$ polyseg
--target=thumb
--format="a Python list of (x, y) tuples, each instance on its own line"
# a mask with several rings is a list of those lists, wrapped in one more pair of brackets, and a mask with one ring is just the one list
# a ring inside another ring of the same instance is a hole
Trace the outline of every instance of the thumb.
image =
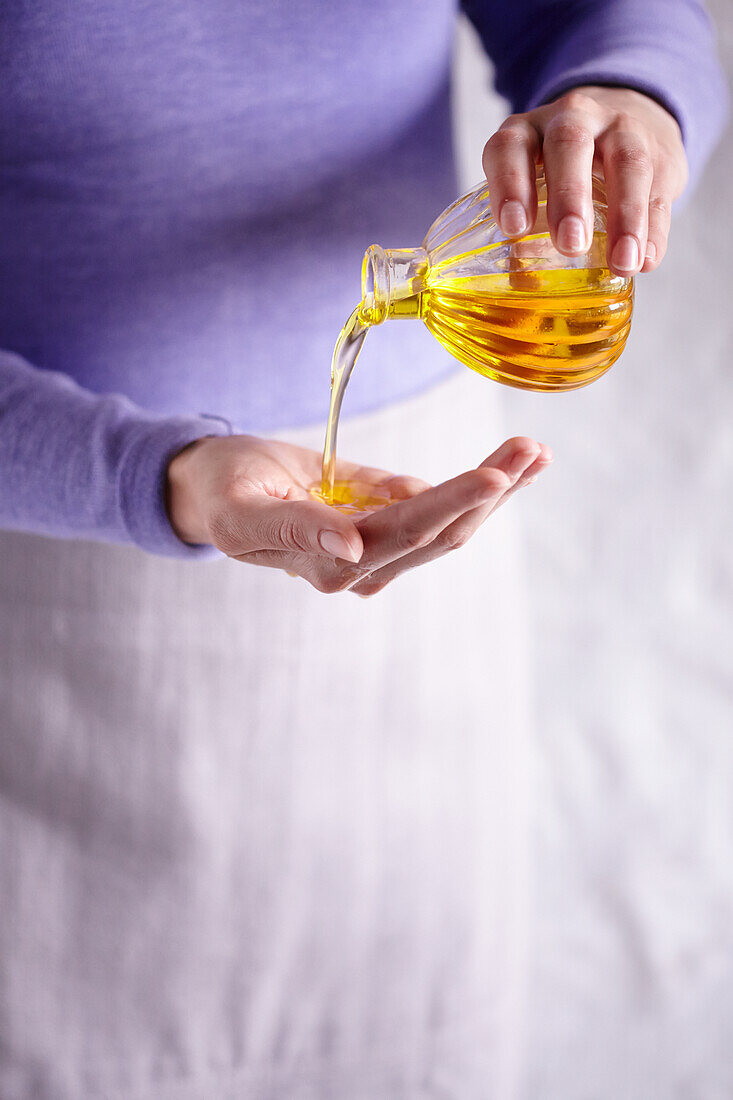
[(354, 523), (335, 509), (314, 500), (289, 501), (267, 495), (248, 499), (246, 513), (240, 528), (243, 552), (262, 550), (286, 550), (305, 553), (325, 554), (355, 562), (359, 561), (363, 552), (362, 538)]

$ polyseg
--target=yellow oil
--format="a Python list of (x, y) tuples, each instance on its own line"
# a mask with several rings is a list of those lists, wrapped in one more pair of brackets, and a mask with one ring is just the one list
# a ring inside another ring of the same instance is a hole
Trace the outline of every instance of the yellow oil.
[(609, 273), (607, 269), (572, 269), (527, 272), (519, 271), (467, 279), (444, 280), (420, 294), (419, 314), (433, 335), (460, 361), (487, 377), (518, 388), (558, 392), (575, 389), (595, 380), (615, 362), (624, 347), (631, 316), (633, 291), (630, 282), (622, 293), (608, 294)]
[(311, 495), (325, 501), (345, 514), (365, 514), (379, 509), (393, 502), (393, 498), (386, 492), (375, 493), (373, 485), (355, 480), (336, 481), (336, 445), (341, 406), (346, 388), (370, 324), (363, 317), (362, 304), (352, 311), (340, 333), (333, 352), (331, 371), (331, 396), (322, 463), (322, 476), (320, 485), (311, 487)]
[(323, 485), (320, 489), (311, 490), (313, 494), (325, 500), (334, 507), (345, 514), (365, 514), (380, 509), (394, 502), (394, 498), (387, 493), (378, 496), (368, 484), (353, 481), (334, 481), (333, 488), (331, 496), (328, 485), (324, 493)]
[(353, 310), (338, 336), (332, 357), (330, 406), (323, 452), (320, 495), (328, 504), (354, 511), (363, 510), (358, 507), (360, 496), (358, 490), (350, 486), (348, 482), (340, 483), (339, 493), (337, 498), (335, 477), (337, 434), (341, 407), (346, 387), (362, 346), (369, 325), (361, 318), (361, 304)]
[[(515, 387), (550, 392), (562, 392), (583, 386), (601, 376), (617, 359), (624, 347), (632, 313), (633, 285), (630, 281), (621, 292), (609, 293), (609, 284), (619, 283), (606, 268), (522, 270), (521, 258), (513, 271), (477, 277), (445, 278), (437, 267), (429, 273), (422, 293), (390, 303), (388, 317), (421, 318), (435, 338), (458, 360), (487, 377)], [(370, 323), (363, 301), (351, 314), (337, 340), (332, 359), (330, 408), (323, 455), (322, 482), (313, 492), (332, 505), (351, 512), (372, 511), (390, 501), (369, 495), (368, 488), (335, 481), (337, 427), (344, 393)]]

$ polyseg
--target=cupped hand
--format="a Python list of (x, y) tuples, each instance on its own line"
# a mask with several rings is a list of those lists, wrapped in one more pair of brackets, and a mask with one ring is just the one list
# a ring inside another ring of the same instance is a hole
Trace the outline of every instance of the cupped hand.
[(652, 270), (660, 263), (667, 247), (672, 201), (682, 193), (687, 180), (687, 165), (680, 129), (676, 119), (654, 99), (629, 88), (582, 86), (569, 91), (551, 103), (507, 118), (486, 144), (482, 161), (500, 226), (508, 237), (518, 236), (530, 230), (538, 213), (534, 166), (543, 161), (548, 191), (548, 221), (553, 242), (560, 252), (571, 257), (589, 250), (593, 228), (591, 179), (592, 167), (602, 167), (608, 198), (608, 261), (610, 269), (623, 277)]
[(428, 562), (463, 545), (491, 513), (521, 487), (528, 484), (553, 460), (549, 448), (523, 436), (509, 440), (477, 467), (434, 487), (419, 480), (338, 460), (336, 474), (338, 481), (355, 481), (372, 496), (391, 499), (392, 503), (368, 513), (347, 515), (312, 496), (311, 487), (320, 481), (321, 453), (283, 442), (242, 435), (199, 439), (176, 455), (169, 465), (167, 483), (168, 511), (173, 528), (184, 543), (211, 544), (238, 561), (278, 568), (302, 577), (321, 592), (331, 593), (348, 589), (362, 596), (373, 595), (405, 571)]

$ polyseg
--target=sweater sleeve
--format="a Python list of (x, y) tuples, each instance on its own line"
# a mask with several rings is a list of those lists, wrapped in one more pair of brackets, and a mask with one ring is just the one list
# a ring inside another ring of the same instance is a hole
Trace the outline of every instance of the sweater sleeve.
[(66, 375), (35, 368), (15, 354), (0, 351), (0, 527), (65, 538), (79, 538), (132, 544), (154, 553), (181, 558), (205, 558), (222, 556), (211, 546), (190, 546), (178, 540), (167, 517), (164, 494), (166, 469), (169, 459), (187, 444), (202, 436), (227, 434), (228, 425), (209, 417), (158, 417), (143, 410), (121, 395), (96, 395), (80, 387)]
[(514, 0), (500, 6), (501, 15), (497, 16), (497, 5), (489, 0), (463, 0), (463, 8), (475, 27), (495, 65), (496, 90), (508, 98), (514, 111), (523, 111), (552, 100), (570, 88), (583, 84), (615, 85), (635, 88), (658, 100), (676, 117), (681, 129), (690, 171), (690, 183), (694, 182), (722, 131), (727, 115), (728, 92), (716, 51), (714, 29), (701, 0)]

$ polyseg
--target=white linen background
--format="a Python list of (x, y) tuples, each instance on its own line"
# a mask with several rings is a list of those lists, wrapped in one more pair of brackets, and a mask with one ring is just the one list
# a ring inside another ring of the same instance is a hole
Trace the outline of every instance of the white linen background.
[[(733, 308), (730, 262), (733, 156), (729, 129), (693, 198), (674, 220), (670, 252), (656, 275), (637, 279), (635, 319), (626, 353), (605, 379), (572, 395), (548, 396), (501, 390), (508, 434), (532, 434), (554, 447), (557, 462), (532, 491), (512, 504), (524, 526), (529, 558), (538, 726), (529, 1050), (525, 1100), (730, 1100), (733, 1094)], [(470, 27), (461, 24), (456, 53), (455, 104), (461, 179), (467, 187), (479, 178), (482, 144), (507, 112), (504, 103), (488, 91), (491, 71)], [(733, 11), (728, 0), (711, 0), (729, 78), (733, 75)]]

